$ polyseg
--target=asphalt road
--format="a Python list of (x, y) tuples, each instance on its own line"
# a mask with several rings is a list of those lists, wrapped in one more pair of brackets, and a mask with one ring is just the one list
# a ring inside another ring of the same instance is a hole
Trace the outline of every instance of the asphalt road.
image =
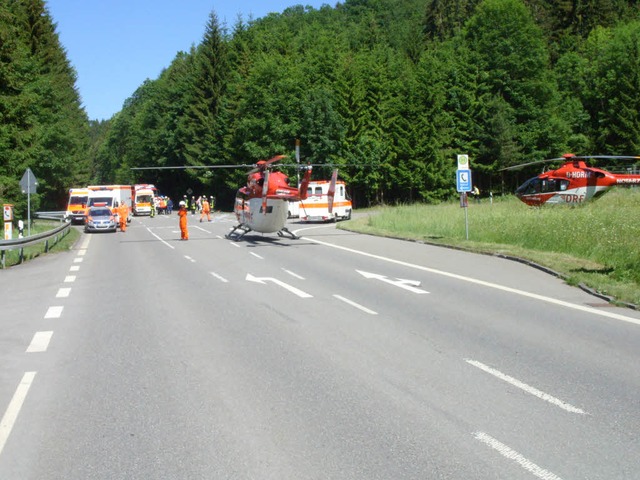
[(211, 224), (190, 217), (190, 241), (180, 241), (177, 216), (136, 217), (126, 233), (83, 235), (72, 251), (47, 256), (0, 272), (0, 480), (179, 479), (466, 479), (640, 479), (640, 372), (640, 312), (613, 307), (542, 272), (516, 262), (447, 249), (335, 230), (334, 225), (292, 223), (289, 227), (303, 237), (297, 240), (257, 234), (234, 243), (223, 236), (234, 225), (232, 215), (216, 214)]

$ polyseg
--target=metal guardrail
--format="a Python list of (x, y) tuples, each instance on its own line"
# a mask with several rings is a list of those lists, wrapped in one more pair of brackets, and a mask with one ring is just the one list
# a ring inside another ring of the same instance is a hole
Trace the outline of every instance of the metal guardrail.
[[(49, 231), (15, 240), (0, 240), (0, 268), (5, 269), (5, 260), (6, 251), (20, 249), (20, 258), (19, 263), (22, 263), (24, 259), (24, 247), (44, 242), (45, 244), (45, 252), (48, 252), (50, 247), (54, 245), (70, 232), (71, 223), (65, 221), (63, 224)], [(64, 221), (64, 212), (38, 212), (35, 214), (37, 218)], [(50, 239), (54, 240), (50, 246)]]

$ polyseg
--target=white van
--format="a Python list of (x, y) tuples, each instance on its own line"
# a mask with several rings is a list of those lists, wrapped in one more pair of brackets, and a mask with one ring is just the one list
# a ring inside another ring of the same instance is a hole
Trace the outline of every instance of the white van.
[(344, 182), (340, 180), (336, 181), (332, 212), (329, 214), (328, 193), (331, 182), (328, 180), (314, 181), (309, 183), (307, 191), (307, 199), (299, 202), (299, 218), (303, 221), (328, 221), (347, 220), (351, 218), (352, 206), (352, 202), (346, 191), (346, 186)]

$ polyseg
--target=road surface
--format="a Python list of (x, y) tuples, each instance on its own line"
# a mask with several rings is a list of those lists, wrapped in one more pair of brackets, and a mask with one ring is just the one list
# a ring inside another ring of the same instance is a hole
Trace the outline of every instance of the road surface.
[(336, 230), (334, 224), (289, 224), (302, 238), (295, 240), (257, 233), (237, 242), (224, 238), (234, 222), (230, 214), (216, 214), (212, 223), (200, 223), (197, 216), (189, 216), (190, 241), (180, 241), (177, 216), (136, 217), (125, 234), (84, 234), (71, 251), (47, 256), (0, 272), (2, 307), (0, 345), (0, 478), (8, 480), (201, 479), (393, 479), (640, 479), (640, 370), (640, 312), (611, 306), (540, 271), (512, 261), (448, 249)]

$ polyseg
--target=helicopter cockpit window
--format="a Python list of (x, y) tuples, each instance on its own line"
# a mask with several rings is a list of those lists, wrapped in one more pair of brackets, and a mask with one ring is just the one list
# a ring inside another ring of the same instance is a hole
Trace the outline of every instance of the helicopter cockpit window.
[(317, 187), (316, 185), (314, 194), (317, 195), (322, 195), (322, 187), (318, 186)]
[(525, 182), (522, 186), (517, 189), (516, 193), (522, 195), (526, 195), (540, 193), (541, 189), (541, 179), (535, 177)]

